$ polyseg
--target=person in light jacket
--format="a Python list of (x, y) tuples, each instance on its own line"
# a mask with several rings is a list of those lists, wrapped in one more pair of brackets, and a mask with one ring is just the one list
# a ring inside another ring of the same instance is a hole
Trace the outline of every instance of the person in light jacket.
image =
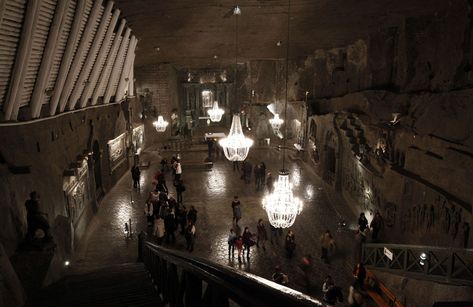
[(154, 222), (154, 228), (153, 235), (157, 237), (158, 246), (162, 244), (165, 233), (165, 229), (164, 220), (158, 216), (156, 216), (156, 218)]

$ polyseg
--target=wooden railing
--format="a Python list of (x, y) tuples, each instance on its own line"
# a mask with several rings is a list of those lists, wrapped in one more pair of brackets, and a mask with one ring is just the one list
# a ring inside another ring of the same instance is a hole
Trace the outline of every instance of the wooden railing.
[[(363, 246), (363, 264), (369, 268), (380, 270), (385, 270), (391, 272), (438, 282), (462, 285), (473, 285), (473, 249), (449, 248), (430, 246), (409, 245), (387, 244), (376, 244), (370, 243)], [(386, 253), (392, 257), (392, 260), (385, 255), (385, 248), (387, 249)]]
[(299, 292), (254, 275), (192, 256), (187, 253), (166, 249), (146, 241), (146, 233), (141, 233), (139, 237), (139, 257), (143, 261), (164, 304), (172, 306), (210, 306), (221, 307), (238, 305), (243, 306), (326, 306), (325, 304)]

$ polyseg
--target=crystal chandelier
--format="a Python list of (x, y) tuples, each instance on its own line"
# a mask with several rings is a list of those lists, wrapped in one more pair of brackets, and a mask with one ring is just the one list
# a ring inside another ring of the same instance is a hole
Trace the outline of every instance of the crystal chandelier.
[[(287, 125), (285, 125), (283, 152), (282, 163), (282, 168), (279, 172), (279, 176), (272, 193), (266, 195), (263, 200), (263, 208), (266, 210), (270, 224), (277, 228), (287, 228), (293, 225), (297, 216), (301, 213), (303, 205), (301, 200), (293, 196), (292, 183), (291, 185), (289, 178), (289, 173), (285, 167), (285, 156), (287, 133)], [(286, 82), (285, 113), (284, 117), (287, 118), (288, 88), (289, 35), (290, 15), (290, 0), (288, 0), (288, 18), (287, 31), (288, 43), (286, 46)], [(282, 121), (277, 113), (273, 113), (276, 115), (270, 122), (274, 130), (273, 123), (276, 123), (279, 119), (280, 124), (277, 130), (278, 134)]]
[(233, 115), (232, 123), (228, 137), (222, 139), (218, 142), (222, 146), (225, 155), (228, 160), (233, 161), (241, 161), (245, 160), (249, 152), (250, 147), (253, 145), (253, 140), (250, 139), (244, 136), (241, 125), (240, 116), (238, 115)]
[(287, 228), (292, 226), (296, 217), (302, 210), (303, 205), (301, 200), (293, 195), (292, 186), (289, 180), (289, 173), (285, 170), (281, 170), (277, 181), (275, 184), (274, 192), (265, 196), (263, 200), (263, 208), (266, 210), (270, 224), (277, 228)]
[(169, 123), (162, 118), (164, 117), (160, 115), (159, 117), (158, 115), (158, 120), (153, 122), (153, 126), (154, 126), (157, 132), (164, 132), (166, 129)]
[(280, 118), (278, 113), (275, 113), (274, 116), (274, 118), (270, 119), (269, 120), (271, 126), (274, 132), (274, 133), (278, 134), (277, 133), (284, 122), (284, 120)]
[(219, 102), (215, 101), (212, 108), (208, 110), (207, 111), (211, 121), (214, 122), (220, 122), (221, 119), (223, 114), (224, 114), (224, 110), (218, 107), (218, 103)]

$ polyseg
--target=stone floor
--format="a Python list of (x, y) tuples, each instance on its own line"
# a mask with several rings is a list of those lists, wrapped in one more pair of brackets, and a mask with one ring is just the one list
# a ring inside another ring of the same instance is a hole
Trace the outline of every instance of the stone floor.
[[(343, 288), (345, 299), (351, 278), (353, 241), (353, 234), (350, 230), (338, 229), (338, 222), (343, 219), (355, 224), (355, 216), (343, 203), (340, 196), (326, 189), (324, 183), (311, 170), (310, 165), (286, 158), (286, 165), (290, 172), (296, 194), (303, 199), (304, 208), (291, 229), (294, 231), (297, 245), (295, 255), (290, 259), (286, 258), (284, 247), (285, 229), (279, 245), (266, 242), (266, 249), (252, 247), (250, 260), (239, 265), (237, 258), (228, 260), (227, 243), (228, 230), (233, 227), (231, 203), (234, 195), (238, 195), (242, 204), (242, 218), (239, 224), (243, 229), (246, 225), (255, 234), (258, 218), (264, 218), (269, 236), (269, 226), (266, 214), (260, 203), (264, 193), (256, 191), (254, 181), (246, 185), (237, 172), (233, 172), (231, 163), (221, 157), (214, 161), (214, 168), (210, 171), (199, 169), (183, 169), (183, 178), (186, 188), (183, 198), (188, 209), (193, 204), (198, 211), (196, 244), (193, 255), (209, 259), (218, 263), (234, 267), (270, 279), (275, 265), (280, 265), (289, 278), (289, 287), (306, 292), (302, 274), (298, 266), (303, 255), (309, 254), (313, 255), (312, 290), (308, 293), (320, 299), (323, 280), (328, 273), (333, 276), (335, 283)], [(147, 228), (144, 213), (144, 203), (152, 186), (153, 176), (159, 167), (160, 156), (158, 152), (149, 150), (142, 154), (141, 161), (150, 161), (150, 167), (141, 170), (141, 189), (132, 189), (130, 173), (125, 174), (103, 199), (98, 212), (94, 217), (72, 263), (72, 271), (88, 271), (103, 266), (137, 261), (137, 234)], [(251, 149), (249, 159), (254, 164), (263, 160), (274, 175), (282, 165), (282, 154), (276, 150), (267, 148)], [(337, 248), (330, 265), (321, 262), (319, 238), (326, 229), (330, 229), (337, 243)], [(199, 160), (205, 158), (206, 151), (197, 152), (181, 152), (182, 160)], [(132, 239), (126, 239), (124, 235), (124, 224), (131, 218), (134, 235)], [(168, 248), (185, 250), (185, 238), (176, 232), (178, 242)], [(167, 182), (173, 195), (173, 191), (171, 174), (167, 173)], [(170, 158), (171, 154), (162, 153), (165, 157)]]

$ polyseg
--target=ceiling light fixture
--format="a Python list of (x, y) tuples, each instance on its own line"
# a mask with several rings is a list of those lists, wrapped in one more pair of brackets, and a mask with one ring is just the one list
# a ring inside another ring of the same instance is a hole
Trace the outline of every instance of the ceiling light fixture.
[[(219, 143), (222, 147), (226, 158), (231, 161), (241, 161), (245, 160), (248, 155), (250, 147), (253, 145), (253, 140), (250, 139), (244, 136), (242, 129), (240, 118), (239, 114), (235, 113), (232, 118), (232, 122), (229, 134), (227, 137), (220, 140)], [(235, 63), (234, 80), (235, 84), (234, 89), (234, 105), (238, 101), (237, 84), (237, 75), (238, 53), (238, 17), (241, 13), (241, 9), (236, 5), (233, 10), (233, 14), (235, 17)]]
[(224, 110), (218, 107), (218, 101), (214, 101), (213, 107), (211, 109), (207, 110), (207, 112), (212, 122), (220, 122), (224, 113)]
[[(273, 192), (266, 195), (263, 200), (263, 207), (266, 211), (271, 225), (277, 228), (287, 228), (293, 225), (297, 216), (302, 211), (303, 205), (302, 201), (293, 195), (292, 185), (289, 178), (289, 172), (285, 167), (285, 157), (287, 133), (287, 125), (285, 125), (285, 131), (284, 136), (282, 169), (279, 171), (279, 175)], [(288, 0), (288, 18), (287, 31), (288, 43), (286, 47), (286, 81), (285, 114), (285, 118), (287, 118), (288, 88), (289, 41), (290, 19), (290, 0)]]

